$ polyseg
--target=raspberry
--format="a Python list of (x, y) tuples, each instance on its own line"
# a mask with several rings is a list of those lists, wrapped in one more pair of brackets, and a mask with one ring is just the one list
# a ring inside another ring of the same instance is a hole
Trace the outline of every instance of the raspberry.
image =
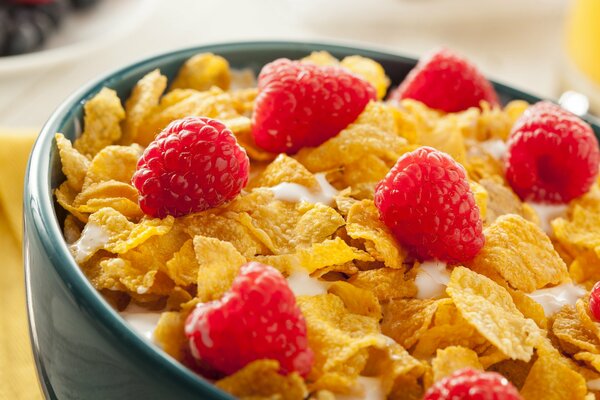
[(600, 280), (593, 287), (590, 293), (589, 302), (589, 310), (592, 316), (596, 321), (600, 321)]
[(481, 101), (486, 101), (494, 106), (499, 104), (497, 95), (492, 85), (479, 71), (472, 63), (446, 49), (441, 49), (420, 60), (416, 66), (407, 76), (401, 84), (390, 96), (390, 100), (415, 99), (425, 104), (429, 107), (448, 112), (457, 112), (473, 107), (479, 107)]
[(515, 387), (505, 378), (501, 375), (495, 372), (482, 372), (467, 368), (458, 371), (447, 377), (442, 379), (429, 388), (422, 400), (523, 400)]
[(256, 262), (249, 262), (242, 267), (231, 288), (220, 300), (199, 304), (192, 312), (186, 321), (185, 332), (189, 340), (192, 355), (206, 368), (225, 374), (232, 374), (254, 360), (263, 359), (273, 359), (279, 361), (282, 373), (286, 374), (295, 371), (304, 377), (310, 372), (313, 360), (313, 353), (308, 347), (306, 323), (285, 278), (275, 268)]
[(138, 162), (137, 169), (132, 178), (132, 182), (139, 192), (139, 201), (141, 209), (148, 215), (161, 218), (167, 215), (179, 216), (216, 207), (236, 197), (247, 183), (249, 172), (249, 161), (244, 149), (239, 146), (231, 131), (221, 122), (209, 118), (199, 117), (189, 117), (174, 121), (166, 127), (146, 149)]
[(429, 147), (421, 147), (402, 156), (375, 189), (375, 203), (379, 211), (381, 220), (388, 226), (398, 241), (409, 249), (421, 260), (436, 259), (448, 262), (460, 262), (472, 259), (479, 251), (484, 243), (480, 214), (468, 182), (464, 168), (448, 155)]
[(516, 122), (509, 137), (507, 155), (505, 159), (506, 177), (515, 192), (524, 200), (552, 203), (565, 203), (587, 192), (595, 181), (600, 161), (600, 153), (597, 140), (590, 126), (573, 114), (552, 103), (543, 101), (531, 106)]
[(258, 78), (258, 87), (259, 93), (254, 106), (252, 134), (257, 145), (270, 152), (294, 154), (303, 147), (312, 147), (317, 146), (336, 135), (356, 119), (370, 101), (376, 99), (376, 90), (371, 84), (341, 67), (333, 66), (322, 66), (285, 59), (279, 59), (264, 66)]

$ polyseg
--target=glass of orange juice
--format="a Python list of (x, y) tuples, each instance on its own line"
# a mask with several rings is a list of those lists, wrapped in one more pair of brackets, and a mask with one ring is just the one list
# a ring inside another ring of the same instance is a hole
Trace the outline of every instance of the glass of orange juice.
[(564, 64), (563, 83), (564, 90), (574, 90), (587, 96), (589, 100), (591, 113), (600, 114), (600, 0), (572, 0), (565, 27), (565, 46), (566, 60)]

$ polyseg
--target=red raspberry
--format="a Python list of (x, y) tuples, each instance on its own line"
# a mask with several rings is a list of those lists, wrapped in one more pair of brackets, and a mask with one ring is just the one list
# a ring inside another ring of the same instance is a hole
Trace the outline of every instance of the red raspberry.
[(242, 267), (231, 288), (220, 300), (199, 304), (187, 318), (185, 329), (193, 356), (206, 367), (224, 374), (231, 374), (253, 361), (260, 359), (273, 359), (279, 361), (282, 373), (286, 374), (295, 371), (304, 377), (310, 372), (313, 360), (313, 353), (308, 347), (306, 323), (285, 278), (275, 268), (256, 262), (249, 262)]
[(515, 387), (505, 378), (497, 372), (483, 372), (474, 370), (470, 368), (466, 368), (458, 371), (447, 377), (442, 379), (429, 388), (422, 400), (523, 400)]
[(336, 135), (356, 119), (370, 101), (376, 99), (376, 90), (371, 84), (341, 67), (331, 66), (322, 66), (285, 59), (279, 59), (264, 66), (258, 78), (258, 87), (259, 93), (255, 103), (253, 117), (253, 134), (256, 144), (267, 151), (278, 153), (283, 152), (290, 154), (295, 153), (303, 147), (312, 147), (317, 146)]
[(399, 242), (408, 248), (421, 260), (436, 259), (448, 262), (460, 262), (472, 259), (479, 251), (484, 243), (480, 214), (468, 182), (464, 168), (445, 153), (429, 147), (420, 147), (414, 151), (404, 154), (386, 176), (376, 187), (374, 200), (379, 211), (381, 220), (389, 227)]
[(418, 64), (407, 76), (398, 88), (389, 96), (390, 100), (415, 99), (425, 104), (429, 107), (447, 112), (457, 112), (473, 107), (479, 107), (481, 101), (486, 101), (494, 106), (499, 104), (497, 95), (492, 85), (472, 63), (446, 49), (441, 49), (419, 60)]
[(573, 114), (552, 103), (543, 101), (531, 106), (516, 122), (509, 137), (507, 155), (505, 159), (506, 169), (506, 177), (515, 192), (524, 200), (528, 200), (555, 203), (565, 203), (587, 192), (594, 182), (599, 169), (600, 153), (597, 140), (590, 126)]
[(249, 161), (244, 149), (240, 147), (231, 131), (221, 122), (206, 117), (190, 117), (174, 121), (167, 126), (145, 150), (137, 165), (137, 169), (132, 178), (132, 182), (139, 192), (139, 201), (141, 209), (148, 215), (161, 218), (167, 215), (179, 216), (216, 207), (236, 197), (247, 183), (249, 172)]
[(589, 302), (589, 310), (592, 316), (596, 321), (600, 321), (600, 280), (593, 287), (590, 293)]

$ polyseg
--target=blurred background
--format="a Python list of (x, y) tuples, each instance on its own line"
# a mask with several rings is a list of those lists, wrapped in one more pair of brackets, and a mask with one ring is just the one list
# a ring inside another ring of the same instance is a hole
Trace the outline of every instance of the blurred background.
[[(103, 73), (149, 55), (181, 47), (213, 42), (267, 39), (322, 40), (367, 45), (417, 57), (434, 47), (443, 45), (458, 51), (475, 62), (490, 77), (545, 97), (556, 98), (567, 88), (587, 89), (586, 84), (600, 79), (600, 60), (600, 25), (593, 21), (600, 20), (600, 0), (360, 0), (169, 0), (53, 0), (58, 3), (89, 3), (90, 7), (67, 13), (57, 31), (48, 33), (46, 43), (33, 53), (0, 57), (0, 127), (40, 127), (60, 102), (81, 85)], [(571, 40), (566, 28), (567, 15), (578, 15), (576, 38)], [(6, 23), (0, 18), (0, 36)], [(600, 96), (590, 87), (586, 94)], [(30, 2), (47, 2), (52, 0), (20, 0)], [(577, 44), (567, 50), (569, 41)]]
[(0, 364), (0, 400), (40, 398), (31, 355), (27, 330), (21, 254), (21, 197), (23, 176), (29, 150), (42, 125), (62, 101), (87, 82), (109, 71), (150, 55), (187, 46), (230, 41), (269, 40), (327, 41), (375, 48), (417, 57), (436, 47), (446, 46), (468, 57), (490, 78), (546, 98), (557, 99), (569, 89), (585, 95), (572, 97), (580, 111), (586, 110), (589, 102), (594, 113), (600, 113), (600, 0), (233, 0), (0, 0), (0, 253), (4, 257), (0, 270)]

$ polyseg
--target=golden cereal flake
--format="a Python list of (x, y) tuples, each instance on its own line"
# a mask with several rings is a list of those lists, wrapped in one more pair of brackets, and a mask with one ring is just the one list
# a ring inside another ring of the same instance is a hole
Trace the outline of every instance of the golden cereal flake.
[(185, 335), (184, 328), (185, 322), (187, 317), (187, 313), (175, 312), (163, 312), (161, 315), (153, 334), (154, 341), (169, 355), (179, 361), (183, 360), (183, 353), (188, 344), (188, 341)]
[(142, 149), (136, 145), (131, 146), (109, 146), (105, 147), (96, 154), (92, 160), (87, 171), (83, 186), (84, 189), (93, 184), (105, 181), (113, 180), (129, 184), (131, 183), (131, 179), (136, 170), (138, 161), (142, 154)]
[(540, 356), (532, 367), (521, 390), (521, 394), (524, 400), (581, 400), (585, 399), (587, 392), (586, 381), (580, 374), (555, 357)]
[(461, 346), (471, 348), (479, 354), (483, 355), (490, 345), (490, 342), (479, 333), (474, 326), (469, 323), (461, 314), (450, 298), (436, 300), (437, 306), (433, 319), (433, 323), (428, 329), (421, 333), (412, 353), (416, 357), (420, 359), (428, 359), (434, 356), (437, 350), (443, 348), (450, 346)]
[(383, 318), (381, 322), (381, 327), (382, 333), (390, 337), (406, 349), (411, 348), (419, 339), (423, 333), (429, 329), (438, 306), (438, 301), (430, 299), (394, 299), (383, 305)]
[(373, 258), (363, 251), (357, 249), (348, 245), (345, 241), (338, 237), (338, 238), (326, 240), (320, 243), (314, 243), (309, 249), (299, 249), (298, 254), (299, 264), (310, 273), (314, 272), (318, 269), (334, 265), (340, 265), (354, 260), (369, 261), (373, 261)]
[(460, 163), (464, 163), (466, 158), (466, 152), (465, 141), (459, 126), (459, 120), (455, 114), (449, 114), (438, 120), (434, 127), (427, 132), (420, 132), (418, 142), (422, 146), (430, 146), (448, 154), (455, 160)]
[[(222, 120), (234, 118), (240, 116), (235, 108), (231, 94), (227, 93), (216, 87), (214, 87), (206, 91), (201, 92), (197, 91), (187, 91), (186, 96), (182, 96), (181, 100), (172, 104), (168, 103), (163, 104), (162, 100), (157, 109), (148, 117), (140, 128), (136, 142), (142, 145), (147, 145), (170, 123), (175, 120), (192, 116), (202, 116)], [(167, 98), (171, 101), (174, 101), (167, 95), (162, 99)]]
[(210, 53), (200, 53), (188, 59), (183, 65), (171, 85), (171, 90), (176, 89), (192, 89), (200, 91), (207, 90), (214, 86), (218, 87), (224, 90), (228, 90), (231, 82), (231, 73), (228, 61), (221, 56)]
[(374, 318), (352, 313), (345, 307), (341, 297), (331, 294), (314, 296), (299, 296), (297, 301), (307, 323), (309, 346), (315, 353), (314, 366), (308, 378), (313, 382), (310, 389), (317, 390), (325, 389), (347, 394), (354, 385), (359, 374), (367, 364), (370, 348), (380, 349), (386, 353), (386, 358), (396, 376), (406, 374), (414, 374), (418, 377), (422, 372), (422, 365), (403, 349), (392, 341), (379, 333), (378, 321)]
[(500, 217), (491, 225), (484, 230), (485, 240), (484, 246), (469, 266), (474, 270), (492, 276), (499, 274), (512, 287), (529, 293), (546, 286), (559, 284), (569, 280), (568, 272), (565, 264), (556, 251), (547, 235), (536, 225), (515, 214), (508, 214)]
[(193, 240), (189, 238), (178, 251), (174, 253), (172, 257), (166, 264), (166, 271), (170, 278), (178, 285), (187, 286), (198, 283), (198, 263), (196, 259), (196, 254), (194, 249)]
[(569, 266), (569, 274), (575, 283), (582, 284), (589, 290), (590, 290), (596, 282), (600, 281), (600, 257), (595, 252), (587, 251), (576, 256)]
[(339, 64), (339, 60), (326, 51), (312, 51), (311, 54), (301, 59), (300, 61), (310, 63), (321, 66), (330, 66)]
[(438, 349), (435, 357), (432, 361), (433, 373), (433, 380), (437, 381), (454, 373), (455, 372), (464, 368), (471, 368), (477, 370), (483, 370), (483, 367), (479, 361), (477, 353), (476, 353), (471, 349), (459, 346), (450, 346), (443, 349)]
[(77, 262), (81, 263), (87, 260), (99, 250), (103, 249), (115, 254), (122, 254), (138, 246), (153, 236), (166, 234), (172, 227), (174, 222), (174, 218), (170, 216), (164, 219), (144, 219), (136, 224), (127, 220), (127, 218), (114, 209), (106, 207), (90, 215), (88, 222), (81, 236), (78, 241), (71, 245), (70, 249)]
[(509, 293), (503, 288), (488, 278), (463, 267), (457, 267), (452, 271), (450, 281), (446, 290), (449, 295), (464, 318), (495, 346), (510, 358), (529, 361), (533, 353), (533, 346), (541, 334), (539, 329), (531, 319), (526, 319), (515, 306)]
[(417, 288), (414, 282), (414, 278), (409, 276), (399, 269), (385, 268), (361, 271), (351, 277), (349, 282), (358, 287), (372, 291), (374, 295), (378, 298), (380, 302), (385, 302), (394, 299), (414, 297), (417, 293)]
[(81, 191), (90, 162), (88, 158), (72, 147), (71, 142), (60, 133), (56, 133), (55, 138), (61, 160), (62, 170), (67, 179), (66, 182), (73, 193), (76, 194)]
[(368, 154), (363, 157), (345, 166), (343, 170), (342, 179), (345, 186), (353, 186), (364, 183), (369, 183), (374, 185), (385, 177), (390, 168), (387, 163), (375, 155), (371, 154)]
[(385, 71), (379, 63), (371, 59), (356, 55), (345, 57), (340, 63), (341, 66), (360, 76), (372, 85), (376, 89), (377, 99), (382, 99), (385, 95), (390, 84), (390, 80), (386, 75)]
[(193, 240), (194, 249), (198, 265), (197, 288), (197, 298), (204, 302), (219, 299), (225, 292), (229, 290), (235, 278), (239, 273), (240, 267), (246, 262), (246, 258), (238, 252), (234, 246), (230, 243), (213, 238), (201, 236), (195, 236)]
[[(153, 294), (161, 296), (165, 296), (170, 294), (174, 287), (173, 281), (163, 272), (155, 269), (149, 270), (146, 265), (138, 263), (134, 263), (126, 259), (120, 258), (112, 258), (101, 261), (99, 265), (102, 271), (102, 278), (111, 282), (118, 281), (131, 295), (146, 295)], [(112, 286), (106, 287), (97, 279), (95, 279), (96, 288), (101, 289), (115, 289)]]
[(120, 123), (125, 117), (125, 112), (115, 91), (104, 87), (99, 93), (85, 103), (84, 108), (84, 129), (82, 134), (74, 143), (74, 147), (81, 153), (90, 158), (97, 154), (100, 150), (107, 146), (115, 143), (120, 139), (122, 134), (121, 130)]
[(600, 207), (587, 207), (577, 204), (570, 210), (570, 216), (567, 218), (557, 218), (551, 222), (554, 234), (558, 242), (568, 251), (571, 256), (575, 257), (585, 252), (589, 251), (594, 252), (600, 256)]
[(594, 353), (600, 353), (600, 343), (594, 333), (585, 327), (577, 314), (576, 308), (572, 306), (564, 306), (555, 316), (552, 325), (552, 332), (558, 339), (561, 346), (564, 352), (571, 354), (583, 351)]
[(332, 208), (319, 203), (315, 204), (306, 202), (294, 203), (279, 201), (273, 201), (265, 205), (259, 206), (248, 214), (249, 218), (241, 215), (240, 222), (254, 233), (273, 254), (286, 254), (291, 253), (298, 249), (308, 247), (315, 243), (319, 243), (331, 237), (339, 228), (345, 224), (344, 218)]
[(475, 201), (479, 209), (481, 220), (484, 221), (486, 220), (488, 203), (489, 203), (489, 196), (487, 190), (480, 184), (474, 181), (469, 181), (469, 185), (475, 199)]
[(365, 248), (376, 260), (383, 261), (387, 267), (401, 269), (403, 268), (403, 262), (407, 255), (407, 251), (399, 245), (387, 227), (380, 221), (378, 211), (372, 200), (363, 200), (352, 205), (348, 212), (346, 229), (349, 236), (354, 239), (360, 239), (365, 241)]
[(240, 370), (229, 376), (219, 380), (214, 384), (219, 388), (242, 400), (276, 399), (281, 400), (304, 400), (308, 394), (308, 391), (303, 380), (298, 373), (294, 372), (286, 376), (279, 373), (279, 364), (277, 361), (264, 359), (251, 362)]
[(146, 75), (136, 83), (125, 105), (126, 117), (122, 124), (123, 132), (123, 137), (120, 143), (127, 144), (138, 142), (139, 131), (145, 122), (157, 109), (161, 96), (166, 88), (167, 82), (167, 78), (161, 74), (159, 70), (155, 69)]
[(344, 281), (336, 281), (331, 284), (328, 289), (328, 293), (334, 294), (342, 299), (346, 308), (352, 313), (371, 317), (379, 321), (382, 316), (381, 306), (377, 298), (370, 291), (363, 289), (357, 287)]
[(216, 214), (212, 209), (207, 211), (186, 216), (181, 219), (181, 223), (188, 234), (193, 237), (197, 235), (215, 238), (232, 244), (240, 253), (246, 257), (251, 257), (257, 254), (262, 254), (266, 251), (264, 246), (259, 240), (239, 219), (240, 215), (236, 213), (232, 213)]
[[(369, 154), (376, 156), (387, 161), (394, 162), (407, 151), (407, 141), (397, 134), (393, 113), (384, 110), (385, 106), (379, 103), (371, 102), (356, 121), (343, 130), (337, 135), (317, 147), (301, 149), (295, 158), (312, 172), (328, 171), (354, 162)], [(386, 117), (374, 121), (369, 114), (386, 115)]]
[(294, 159), (284, 154), (279, 154), (277, 158), (268, 165), (265, 170), (260, 173), (256, 178), (252, 180), (248, 188), (257, 187), (272, 187), (282, 183), (294, 183), (306, 187), (310, 189), (319, 190), (320, 186), (313, 174), (307, 170), (304, 166)]

